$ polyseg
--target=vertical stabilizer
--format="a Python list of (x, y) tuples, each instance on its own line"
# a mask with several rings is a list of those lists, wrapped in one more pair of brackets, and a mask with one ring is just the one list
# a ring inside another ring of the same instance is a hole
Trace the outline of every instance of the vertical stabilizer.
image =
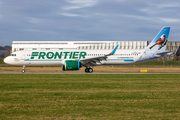
[(167, 45), (170, 29), (170, 27), (163, 27), (159, 33), (157, 35), (151, 42), (147, 47), (146, 50), (158, 50), (165, 51)]

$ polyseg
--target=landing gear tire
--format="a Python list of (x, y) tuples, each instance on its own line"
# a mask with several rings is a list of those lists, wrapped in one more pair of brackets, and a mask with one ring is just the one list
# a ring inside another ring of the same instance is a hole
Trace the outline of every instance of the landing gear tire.
[(92, 73), (93, 71), (93, 69), (91, 68), (86, 68), (85, 71), (87, 73)]
[(25, 70), (23, 68), (22, 73), (25, 73)]
[(90, 72), (88, 73), (91, 73), (93, 72), (93, 69), (91, 68), (90, 67), (88, 71)]
[(86, 68), (85, 71), (87, 74), (89, 72), (88, 68)]

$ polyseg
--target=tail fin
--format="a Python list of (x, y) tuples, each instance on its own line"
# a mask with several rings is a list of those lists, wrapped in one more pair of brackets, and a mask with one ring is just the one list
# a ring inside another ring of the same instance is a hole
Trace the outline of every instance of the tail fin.
[(170, 27), (163, 27), (159, 33), (157, 35), (151, 42), (147, 47), (146, 50), (158, 50), (165, 51), (168, 40), (170, 29)]

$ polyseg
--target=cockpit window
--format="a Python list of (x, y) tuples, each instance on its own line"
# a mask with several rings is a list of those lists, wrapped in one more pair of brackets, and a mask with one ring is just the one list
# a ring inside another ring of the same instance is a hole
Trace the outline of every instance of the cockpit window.
[(10, 56), (16, 56), (16, 54), (10, 54)]

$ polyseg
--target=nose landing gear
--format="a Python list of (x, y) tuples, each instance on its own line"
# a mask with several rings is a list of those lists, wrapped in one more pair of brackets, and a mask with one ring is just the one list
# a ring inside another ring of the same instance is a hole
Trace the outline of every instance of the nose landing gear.
[(23, 65), (22, 73), (25, 73), (25, 65)]

